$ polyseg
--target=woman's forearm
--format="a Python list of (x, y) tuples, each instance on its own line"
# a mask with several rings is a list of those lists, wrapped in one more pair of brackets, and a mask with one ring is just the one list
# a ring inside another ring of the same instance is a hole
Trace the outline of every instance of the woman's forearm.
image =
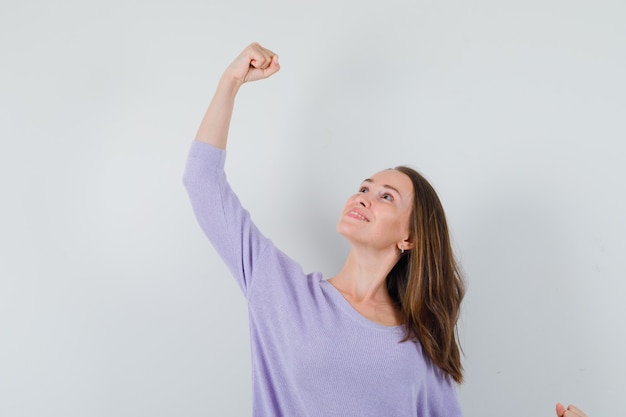
[(196, 135), (195, 140), (207, 143), (222, 149), (226, 148), (228, 133), (233, 111), (236, 95), (242, 83), (238, 80), (226, 76), (222, 76), (212, 100), (201, 122)]

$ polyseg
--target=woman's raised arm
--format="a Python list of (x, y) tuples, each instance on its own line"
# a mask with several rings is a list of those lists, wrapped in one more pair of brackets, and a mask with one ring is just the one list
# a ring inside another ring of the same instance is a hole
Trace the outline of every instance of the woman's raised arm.
[(236, 95), (242, 83), (268, 78), (279, 70), (278, 55), (256, 43), (252, 43), (227, 67), (220, 80), (214, 96), (205, 114), (196, 134), (195, 140), (210, 144), (221, 149), (226, 149), (228, 133)]
[(245, 294), (259, 264), (258, 259), (271, 242), (260, 233), (227, 182), (224, 166), (227, 137), (236, 94), (243, 83), (269, 77), (279, 70), (277, 55), (255, 43), (245, 49), (225, 71), (220, 80), (214, 97), (203, 119), (189, 153), (183, 179), (196, 217), (202, 229), (233, 274)]

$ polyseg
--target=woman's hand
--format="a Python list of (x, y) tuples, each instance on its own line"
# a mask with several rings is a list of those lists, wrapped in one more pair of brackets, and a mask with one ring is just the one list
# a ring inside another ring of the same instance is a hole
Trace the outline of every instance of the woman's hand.
[(257, 43), (252, 43), (242, 51), (240, 55), (233, 61), (225, 71), (223, 77), (236, 80), (242, 83), (254, 81), (267, 78), (279, 71), (280, 67), (278, 61), (278, 56), (273, 52), (263, 47)]
[(207, 143), (222, 149), (226, 148), (228, 133), (236, 96), (240, 86), (244, 83), (266, 78), (277, 72), (280, 68), (277, 54), (261, 46), (257, 43), (252, 43), (229, 65), (223, 74), (213, 98), (198, 129), (195, 140)]
[(557, 417), (587, 417), (587, 415), (575, 406), (571, 405), (568, 406), (567, 409), (560, 403), (557, 403), (556, 408)]

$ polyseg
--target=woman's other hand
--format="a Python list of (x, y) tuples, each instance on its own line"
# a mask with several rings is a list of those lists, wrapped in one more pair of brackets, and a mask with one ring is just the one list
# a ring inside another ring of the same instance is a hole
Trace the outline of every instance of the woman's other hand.
[(587, 415), (579, 409), (573, 405), (569, 405), (566, 409), (561, 403), (557, 403), (556, 408), (557, 417), (587, 417)]

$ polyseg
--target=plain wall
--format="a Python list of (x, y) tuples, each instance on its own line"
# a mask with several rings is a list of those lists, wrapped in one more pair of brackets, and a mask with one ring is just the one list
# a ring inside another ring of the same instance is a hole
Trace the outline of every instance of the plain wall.
[(458, 391), (466, 416), (552, 416), (555, 401), (576, 403), (593, 416), (625, 415), (626, 397), (625, 325), (626, 179), (626, 4), (622, 0), (574, 1), (302, 1), (3, 1), (0, 16), (0, 191), (0, 416), (246, 416), (252, 408), (246, 302), (195, 222), (181, 180), (188, 148), (222, 71), (248, 42), (257, 41), (279, 53), (282, 71), (271, 79), (244, 86), (239, 95), (231, 130), (227, 168), (230, 181), (264, 233), (308, 271), (319, 270), (329, 277), (339, 270), (349, 247), (334, 231), (340, 208), (363, 178), (383, 168), (407, 163), (429, 177), (442, 198), (468, 286), (460, 327), (467, 381)]

